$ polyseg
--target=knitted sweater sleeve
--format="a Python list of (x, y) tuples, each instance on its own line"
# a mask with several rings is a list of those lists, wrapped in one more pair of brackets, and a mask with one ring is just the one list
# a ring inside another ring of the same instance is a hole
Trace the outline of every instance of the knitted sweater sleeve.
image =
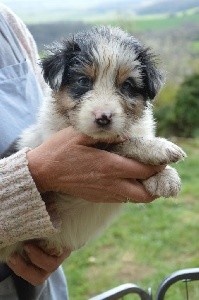
[[(4, 247), (19, 241), (27, 240), (46, 237), (57, 232), (59, 225), (60, 227), (58, 216), (56, 216), (56, 209), (51, 207), (47, 209), (51, 212), (51, 218), (48, 214), (45, 204), (40, 195), (32, 178), (28, 168), (28, 162), (26, 157), (26, 153), (30, 149), (26, 148), (11, 156), (0, 160), (0, 248)], [(47, 88), (41, 74), (41, 70), (37, 63), (38, 55), (37, 49), (34, 40), (25, 25), (15, 14), (2, 4), (0, 4), (0, 12), (7, 21), (13, 30), (22, 46), (22, 47), (27, 58), (31, 63), (40, 84), (44, 92), (45, 92)]]
[(26, 158), (26, 154), (29, 149), (25, 148), (9, 157), (0, 160), (0, 249), (16, 242), (30, 239), (46, 237), (57, 232), (57, 229), (54, 227), (49, 215), (34, 182), (29, 172), (27, 159)]

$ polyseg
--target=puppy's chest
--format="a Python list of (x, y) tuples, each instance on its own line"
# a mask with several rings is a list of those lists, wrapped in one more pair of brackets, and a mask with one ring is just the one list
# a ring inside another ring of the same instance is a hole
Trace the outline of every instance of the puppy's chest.
[(46, 194), (42, 197), (46, 205), (46, 207), (50, 215), (52, 215), (54, 214), (53, 210), (55, 209), (58, 214), (61, 215), (67, 216), (70, 215), (74, 215), (80, 210), (84, 208), (89, 203), (86, 200), (71, 196), (71, 195), (53, 192), (51, 192)]

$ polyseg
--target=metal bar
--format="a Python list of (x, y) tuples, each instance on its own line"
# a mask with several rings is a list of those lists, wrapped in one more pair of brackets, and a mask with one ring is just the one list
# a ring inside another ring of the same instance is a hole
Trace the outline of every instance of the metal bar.
[(109, 290), (103, 293), (93, 297), (88, 300), (117, 300), (126, 295), (131, 294), (137, 294), (139, 295), (141, 300), (152, 300), (151, 295), (145, 291), (135, 284), (127, 283), (128, 284), (124, 284)]
[(179, 281), (187, 280), (192, 281), (199, 280), (199, 268), (193, 268), (191, 269), (186, 269), (177, 271), (173, 273), (164, 280), (159, 287), (156, 297), (156, 300), (164, 300), (165, 295), (170, 286), (175, 283)]

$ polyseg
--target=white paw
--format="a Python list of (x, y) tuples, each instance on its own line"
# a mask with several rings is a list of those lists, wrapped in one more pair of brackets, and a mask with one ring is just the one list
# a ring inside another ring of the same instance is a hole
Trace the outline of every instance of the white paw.
[(175, 197), (180, 192), (181, 186), (181, 181), (176, 170), (175, 169), (168, 166), (164, 169), (164, 170), (144, 181), (143, 182), (144, 185), (147, 191), (152, 195), (161, 197)]
[(167, 164), (176, 162), (184, 159), (185, 157), (186, 159), (186, 154), (180, 147), (173, 143), (165, 139), (161, 139), (161, 138), (157, 140), (158, 144), (154, 146), (155, 157), (156, 163), (161, 164)]

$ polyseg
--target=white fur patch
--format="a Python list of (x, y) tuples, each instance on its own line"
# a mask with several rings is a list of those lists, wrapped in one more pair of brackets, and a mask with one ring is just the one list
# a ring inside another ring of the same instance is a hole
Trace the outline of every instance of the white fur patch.
[(125, 69), (129, 70), (128, 77), (132, 76), (135, 80), (138, 86), (142, 86), (142, 78), (140, 68), (140, 62), (136, 59), (136, 55), (133, 51), (131, 52), (127, 49), (114, 40), (109, 41), (108, 46), (104, 39), (99, 40), (99, 47), (96, 52), (94, 49), (93, 53), (97, 62), (99, 66), (99, 73), (98, 80), (101, 81), (105, 78), (104, 74), (105, 74), (109, 82), (114, 82), (114, 80), (120, 67), (127, 68)]

